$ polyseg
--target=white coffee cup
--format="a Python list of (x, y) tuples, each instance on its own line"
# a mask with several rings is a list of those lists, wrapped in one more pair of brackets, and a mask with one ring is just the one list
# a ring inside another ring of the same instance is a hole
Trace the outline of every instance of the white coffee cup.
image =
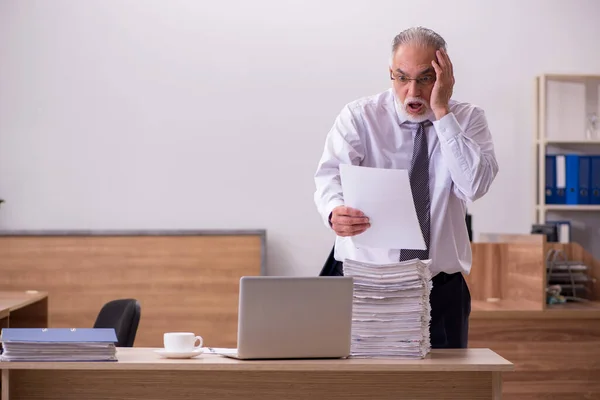
[[(169, 352), (189, 352), (193, 351), (198, 350), (203, 346), (203, 338), (194, 334), (190, 332), (169, 332), (164, 334), (164, 349)], [(199, 341), (199, 343), (196, 347), (196, 341)]]

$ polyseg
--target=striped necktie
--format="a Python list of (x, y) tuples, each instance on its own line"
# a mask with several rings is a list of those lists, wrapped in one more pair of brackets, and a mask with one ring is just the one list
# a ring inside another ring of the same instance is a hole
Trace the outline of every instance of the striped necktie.
[(430, 203), (429, 180), (429, 162), (427, 138), (425, 126), (431, 122), (426, 121), (416, 125), (416, 133), (414, 137), (414, 143), (413, 152), (409, 174), (409, 179), (417, 216), (427, 250), (407, 249), (401, 249), (400, 254), (400, 262), (417, 258), (423, 260), (429, 258), (430, 230)]

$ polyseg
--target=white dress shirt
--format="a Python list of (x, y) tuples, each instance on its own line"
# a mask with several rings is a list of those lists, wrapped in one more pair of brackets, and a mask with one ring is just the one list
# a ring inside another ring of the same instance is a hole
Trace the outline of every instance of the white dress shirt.
[[(488, 190), (498, 171), (492, 139), (483, 110), (471, 104), (450, 100), (448, 115), (433, 122), (427, 129), (429, 157), (430, 205), (431, 234), (429, 252), (432, 274), (462, 272), (468, 274), (471, 268), (472, 256), (465, 220), (467, 201), (471, 202), (483, 196)], [(409, 169), (413, 150), (414, 127), (409, 126), (398, 111), (393, 89), (354, 101), (345, 106), (336, 119), (326, 138), (324, 150), (315, 175), (316, 192), (314, 197), (317, 208), (326, 225), (330, 229), (329, 216), (335, 206), (344, 205), (339, 172), (339, 164), (348, 164), (384, 168)], [(354, 260), (377, 263), (390, 263), (399, 261), (400, 249), (356, 248), (349, 237), (336, 236), (334, 258), (339, 261), (349, 258)]]

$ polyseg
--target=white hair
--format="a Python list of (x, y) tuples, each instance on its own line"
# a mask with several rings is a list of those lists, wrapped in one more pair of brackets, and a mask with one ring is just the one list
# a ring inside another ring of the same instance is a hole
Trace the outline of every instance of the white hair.
[(446, 43), (442, 36), (430, 29), (418, 26), (406, 29), (395, 36), (392, 42), (392, 47), (390, 63), (399, 46), (406, 44), (410, 44), (427, 47), (432, 47), (436, 49), (441, 49), (446, 50)]

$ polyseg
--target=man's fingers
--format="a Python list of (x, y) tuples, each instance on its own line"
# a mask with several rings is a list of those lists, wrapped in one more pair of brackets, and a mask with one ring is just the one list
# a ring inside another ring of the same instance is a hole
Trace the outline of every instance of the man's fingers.
[(442, 68), (440, 69), (446, 69), (447, 65), (446, 60), (444, 54), (441, 50), (437, 50), (436, 55), (438, 65)]
[(359, 234), (363, 232), (370, 227), (370, 224), (347, 225), (339, 225), (333, 224), (333, 228), (338, 236), (353, 236)]
[(369, 218), (365, 216), (363, 212), (354, 208), (343, 206), (339, 206), (333, 210), (331, 221), (332, 227), (338, 236), (352, 236), (364, 232), (370, 225)]
[(444, 57), (444, 59), (447, 65), (451, 67), (452, 65), (450, 58), (446, 50), (442, 49), (442, 53)]
[(364, 213), (363, 213), (359, 210), (350, 207), (342, 206), (337, 208), (336, 207), (334, 214), (339, 215), (344, 215), (354, 217), (364, 217)]
[(441, 69), (437, 62), (434, 60), (432, 60), (432, 65), (436, 73), (438, 80), (441, 76), (442, 71)]
[(355, 235), (363, 232), (370, 227), (370, 224), (366, 223), (368, 224), (363, 224), (353, 225), (351, 231)]
[(333, 227), (336, 232), (349, 233), (353, 233), (367, 228), (370, 227), (370, 223), (363, 223), (361, 224), (351, 225), (333, 224)]
[(448, 54), (445, 50), (441, 49), (438, 52), (438, 59), (440, 62), (439, 64), (442, 68), (447, 74), (448, 78), (449, 78), (454, 75), (453, 74), (453, 66), (451, 62)]
[(447, 52), (445, 50), (444, 52), (448, 66), (450, 74), (453, 75), (453, 65)]
[(350, 225), (365, 224), (369, 222), (369, 219), (366, 217), (353, 217), (345, 216), (341, 215), (343, 216), (337, 216), (333, 218), (332, 217), (332, 222), (341, 225)]

